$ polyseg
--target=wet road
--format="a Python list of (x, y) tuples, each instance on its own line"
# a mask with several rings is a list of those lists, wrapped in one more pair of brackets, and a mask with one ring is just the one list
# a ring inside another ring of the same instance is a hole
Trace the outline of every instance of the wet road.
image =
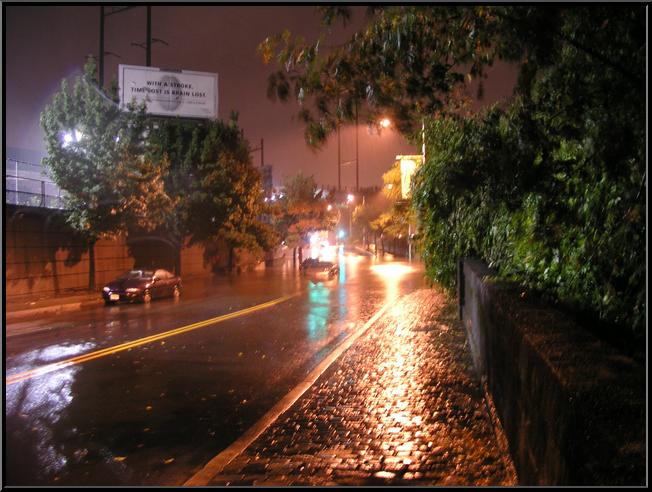
[(417, 290), (392, 303), (350, 349), (343, 353), (296, 402), (231, 461), (212, 465), (189, 482), (193, 485), (232, 486), (512, 486), (517, 484), (516, 474), (502, 433), (494, 426), (475, 370), (463, 327), (457, 318), (457, 302), (438, 288)]
[[(181, 300), (159, 300), (147, 305), (126, 305), (94, 308), (30, 323), (31, 333), (9, 338), (6, 343), (5, 429), (6, 485), (125, 485), (182, 484), (195, 470), (235, 440), (318, 364), (337, 344), (392, 299), (423, 286), (423, 272), (401, 263), (384, 263), (348, 253), (340, 256), (340, 273), (336, 279), (317, 283), (296, 273), (289, 265), (201, 283), (188, 283)], [(256, 310), (250, 308), (275, 300), (280, 302)], [(49, 366), (50, 370), (41, 374), (29, 372)], [(66, 360), (69, 364), (51, 365)], [(227, 320), (225, 314), (236, 313)]]

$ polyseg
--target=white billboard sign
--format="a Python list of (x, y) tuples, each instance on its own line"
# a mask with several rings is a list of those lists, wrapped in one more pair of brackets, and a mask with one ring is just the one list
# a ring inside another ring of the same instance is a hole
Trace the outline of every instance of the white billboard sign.
[(180, 70), (176, 71), (149, 67), (125, 65), (119, 65), (119, 81), (120, 103), (123, 107), (132, 102), (140, 103), (145, 102), (147, 113), (168, 116), (216, 119), (218, 114), (218, 74), (212, 73)]

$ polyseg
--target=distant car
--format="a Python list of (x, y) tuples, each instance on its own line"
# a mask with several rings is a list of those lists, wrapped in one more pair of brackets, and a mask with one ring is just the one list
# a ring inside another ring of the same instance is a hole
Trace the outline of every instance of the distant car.
[(147, 269), (135, 269), (127, 272), (105, 286), (102, 293), (103, 298), (106, 305), (111, 305), (123, 300), (127, 302), (138, 301), (149, 303), (152, 299), (169, 296), (179, 297), (181, 290), (181, 278), (166, 270), (162, 269), (149, 270)]
[(330, 279), (336, 276), (339, 272), (339, 267), (331, 261), (323, 261), (316, 258), (310, 258), (303, 261), (300, 267), (301, 272), (305, 275), (309, 275), (317, 277), (325, 277)]

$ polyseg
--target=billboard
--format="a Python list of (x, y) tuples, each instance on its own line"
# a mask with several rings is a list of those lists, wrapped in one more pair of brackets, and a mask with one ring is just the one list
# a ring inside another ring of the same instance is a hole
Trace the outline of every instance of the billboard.
[(150, 114), (197, 118), (216, 119), (218, 114), (218, 75), (213, 73), (179, 70), (169, 70), (151, 67), (124, 65), (119, 65), (119, 84), (120, 104), (125, 107), (129, 102), (146, 103), (146, 111)]

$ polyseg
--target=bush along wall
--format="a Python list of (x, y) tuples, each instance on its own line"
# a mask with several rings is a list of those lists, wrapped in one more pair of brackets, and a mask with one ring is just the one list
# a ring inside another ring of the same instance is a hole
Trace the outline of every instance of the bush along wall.
[(519, 79), (514, 98), (501, 108), (492, 107), (477, 115), (448, 116), (426, 119), (426, 162), (417, 175), (413, 201), (421, 220), (424, 256), (429, 276), (453, 288), (457, 258), (465, 256), (478, 256), (504, 276), (512, 277), (569, 307), (582, 318), (594, 321), (622, 339), (627, 333), (642, 342), (645, 336), (646, 250), (646, 160), (645, 67), (647, 43), (643, 10), (636, 8), (612, 7), (593, 9), (559, 7), (542, 11), (535, 7), (516, 12), (497, 12), (498, 16), (514, 24), (511, 33), (522, 36), (527, 49), (519, 58)]
[(645, 194), (644, 126), (640, 117), (641, 108), (615, 101), (606, 104), (614, 110), (609, 115), (587, 102), (579, 108), (558, 108), (554, 116), (546, 106), (550, 89), (545, 78), (539, 81), (537, 98), (516, 98), (505, 110), (495, 106), (473, 116), (444, 116), (431, 120), (427, 126), (427, 160), (415, 177), (413, 193), (415, 206), (421, 226), (423, 255), (428, 275), (449, 288), (455, 288), (457, 259), (466, 256), (474, 256), (482, 259), (503, 276), (516, 280), (601, 326), (609, 326), (613, 335), (635, 341), (645, 337)]

